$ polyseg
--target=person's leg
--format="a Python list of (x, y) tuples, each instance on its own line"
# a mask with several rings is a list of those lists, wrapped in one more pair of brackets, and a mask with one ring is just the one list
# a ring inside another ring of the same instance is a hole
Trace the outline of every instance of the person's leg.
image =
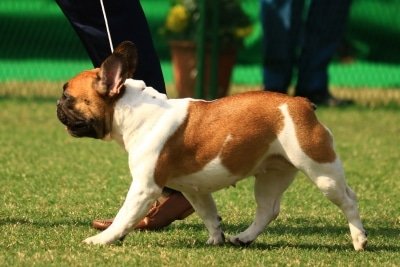
[(350, 5), (350, 0), (314, 0), (311, 3), (307, 18), (304, 36), (304, 43), (302, 47), (299, 63), (299, 73), (296, 91), (296, 95), (304, 96), (315, 102), (319, 102), (330, 97), (328, 89), (328, 66), (330, 61), (334, 55), (344, 32)]
[(304, 0), (261, 0), (261, 22), (263, 30), (263, 84), (265, 90), (281, 92), (286, 93), (291, 81), (293, 68), (296, 58), (296, 52), (301, 24), (302, 11), (304, 4)]
[[(145, 16), (138, 0), (120, 0), (116, 1), (104, 0), (104, 5), (112, 41), (115, 47), (121, 42), (127, 40), (132, 41), (138, 47), (138, 65), (133, 78), (143, 80), (148, 86), (152, 86), (161, 93), (166, 93), (164, 81), (159, 60), (153, 45), (152, 39)], [(94, 66), (99, 67), (105, 58), (111, 54), (111, 50), (107, 34), (105, 22), (102, 11), (100, 0), (90, 0), (86, 1), (76, 0), (55, 0), (63, 12), (70, 22), (83, 44)], [(183, 219), (193, 213), (194, 211), (190, 204), (180, 192), (168, 188), (164, 188), (163, 195), (153, 206), (146, 217), (134, 228), (139, 229), (158, 229), (166, 226), (178, 219)], [(112, 219), (94, 220), (92, 226), (97, 229), (102, 230), (106, 229), (112, 223)]]
[[(160, 92), (166, 93), (164, 80), (158, 56), (155, 50), (147, 21), (139, 1), (137, 0), (120, 0), (116, 1), (108, 0), (103, 1), (113, 46), (115, 47), (120, 43), (127, 40), (132, 41), (138, 47), (138, 65), (133, 78), (142, 80), (149, 86), (153, 87)], [(100, 0), (90, 0), (86, 1), (76, 0), (56, 0), (56, 1), (76, 32), (89, 55), (92, 62), (95, 67), (99, 67), (105, 58), (111, 54), (111, 50), (107, 34), (105, 21), (103, 15)]]

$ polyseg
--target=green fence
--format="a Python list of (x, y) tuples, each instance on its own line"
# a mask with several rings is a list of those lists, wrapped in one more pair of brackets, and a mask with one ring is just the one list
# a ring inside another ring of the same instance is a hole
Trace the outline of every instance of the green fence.
[[(84, 68), (91, 68), (91, 64), (84, 50), (69, 24), (53, 0), (0, 0), (0, 81), (21, 80), (64, 80)], [(342, 86), (396, 88), (400, 87), (400, 15), (400, 1), (394, 0), (377, 1), (373, 0), (354, 0), (351, 11), (345, 42), (347, 49), (356, 60), (350, 64), (344, 64), (339, 61), (335, 61), (330, 68), (331, 81), (333, 85)], [(253, 34), (246, 39), (245, 46), (240, 52), (237, 66), (234, 72), (233, 82), (237, 84), (261, 85), (260, 55), (261, 47), (261, 30), (258, 19), (259, 5), (258, 1), (246, 0), (241, 3), (245, 9), (253, 19), (255, 23)], [(167, 41), (158, 33), (164, 22), (165, 15), (169, 7), (169, 1), (163, 0), (145, 0), (141, 2), (149, 22), (156, 47), (162, 61), (163, 70), (167, 83), (173, 83), (171, 70), (170, 57)]]

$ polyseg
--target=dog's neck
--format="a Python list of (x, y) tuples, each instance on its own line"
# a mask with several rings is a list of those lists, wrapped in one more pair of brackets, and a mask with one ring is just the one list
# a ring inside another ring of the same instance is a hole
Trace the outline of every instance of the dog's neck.
[(127, 79), (124, 84), (126, 89), (125, 90), (124, 94), (120, 102), (125, 102), (125, 104), (130, 105), (134, 104), (134, 102), (136, 102), (143, 103), (145, 100), (146, 102), (151, 99), (152, 99), (156, 102), (164, 102), (168, 99), (166, 95), (159, 92), (152, 87), (148, 87), (142, 80)]
[[(159, 134), (154, 130), (160, 123), (161, 119), (166, 120), (161, 116), (166, 116), (168, 110), (176, 109), (177, 106), (181, 106), (185, 110), (187, 101), (172, 100), (168, 100), (166, 95), (160, 93), (151, 87), (147, 87), (143, 81), (138, 80), (128, 79), (125, 83), (125, 90), (124, 94), (116, 103), (114, 111), (112, 131), (110, 135), (112, 139), (113, 139), (123, 146), (128, 151), (131, 146), (149, 138), (149, 134)], [(184, 102), (180, 105), (176, 105), (172, 102)], [(167, 118), (167, 120), (178, 119), (171, 115), (171, 118)], [(155, 136), (155, 141), (160, 136)], [(160, 129), (161, 133), (162, 134), (163, 129)]]

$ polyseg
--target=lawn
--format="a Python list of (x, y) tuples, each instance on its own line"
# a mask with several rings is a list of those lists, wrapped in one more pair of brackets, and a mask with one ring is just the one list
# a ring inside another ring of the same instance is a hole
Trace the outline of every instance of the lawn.
[[(250, 247), (238, 248), (227, 244), (219, 247), (206, 246), (207, 234), (204, 226), (195, 214), (182, 221), (178, 221), (162, 231), (133, 233), (126, 238), (124, 243), (110, 246), (87, 246), (80, 241), (96, 232), (90, 228), (91, 219), (113, 216), (124, 199), (130, 180), (126, 153), (114, 143), (88, 139), (75, 139), (69, 136), (56, 118), (55, 105), (56, 99), (52, 96), (31, 99), (6, 97), (0, 98), (0, 198), (2, 202), (0, 210), (0, 266), (208, 266), (400, 266), (400, 260), (400, 107), (392, 106), (372, 109), (360, 106), (341, 109), (318, 108), (317, 113), (320, 118), (334, 133), (337, 147), (345, 166), (348, 183), (358, 195), (361, 214), (369, 236), (369, 245), (365, 252), (353, 251), (348, 229), (344, 218), (303, 175), (299, 176), (284, 196), (281, 214)], [(220, 191), (215, 196), (227, 236), (241, 231), (251, 222), (254, 210), (251, 178), (231, 188)]]

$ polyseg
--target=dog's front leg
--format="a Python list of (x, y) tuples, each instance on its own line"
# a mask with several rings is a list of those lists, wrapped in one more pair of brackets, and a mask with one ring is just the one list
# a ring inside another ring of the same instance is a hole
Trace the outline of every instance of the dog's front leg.
[(217, 209), (214, 201), (211, 194), (206, 194), (192, 193), (182, 192), (187, 199), (192, 205), (196, 212), (200, 217), (203, 221), (209, 233), (209, 238), (207, 244), (215, 245), (219, 245), (224, 243), (225, 239), (223, 232), (220, 225), (221, 219), (218, 215)]
[(146, 214), (156, 199), (161, 195), (162, 189), (152, 182), (146, 180), (146, 178), (139, 179), (134, 179), (129, 190), (123, 205), (119, 211), (110, 227), (104, 231), (94, 236), (85, 239), (84, 242), (88, 244), (110, 244), (117, 240), (122, 238), (130, 232), (133, 228)]

